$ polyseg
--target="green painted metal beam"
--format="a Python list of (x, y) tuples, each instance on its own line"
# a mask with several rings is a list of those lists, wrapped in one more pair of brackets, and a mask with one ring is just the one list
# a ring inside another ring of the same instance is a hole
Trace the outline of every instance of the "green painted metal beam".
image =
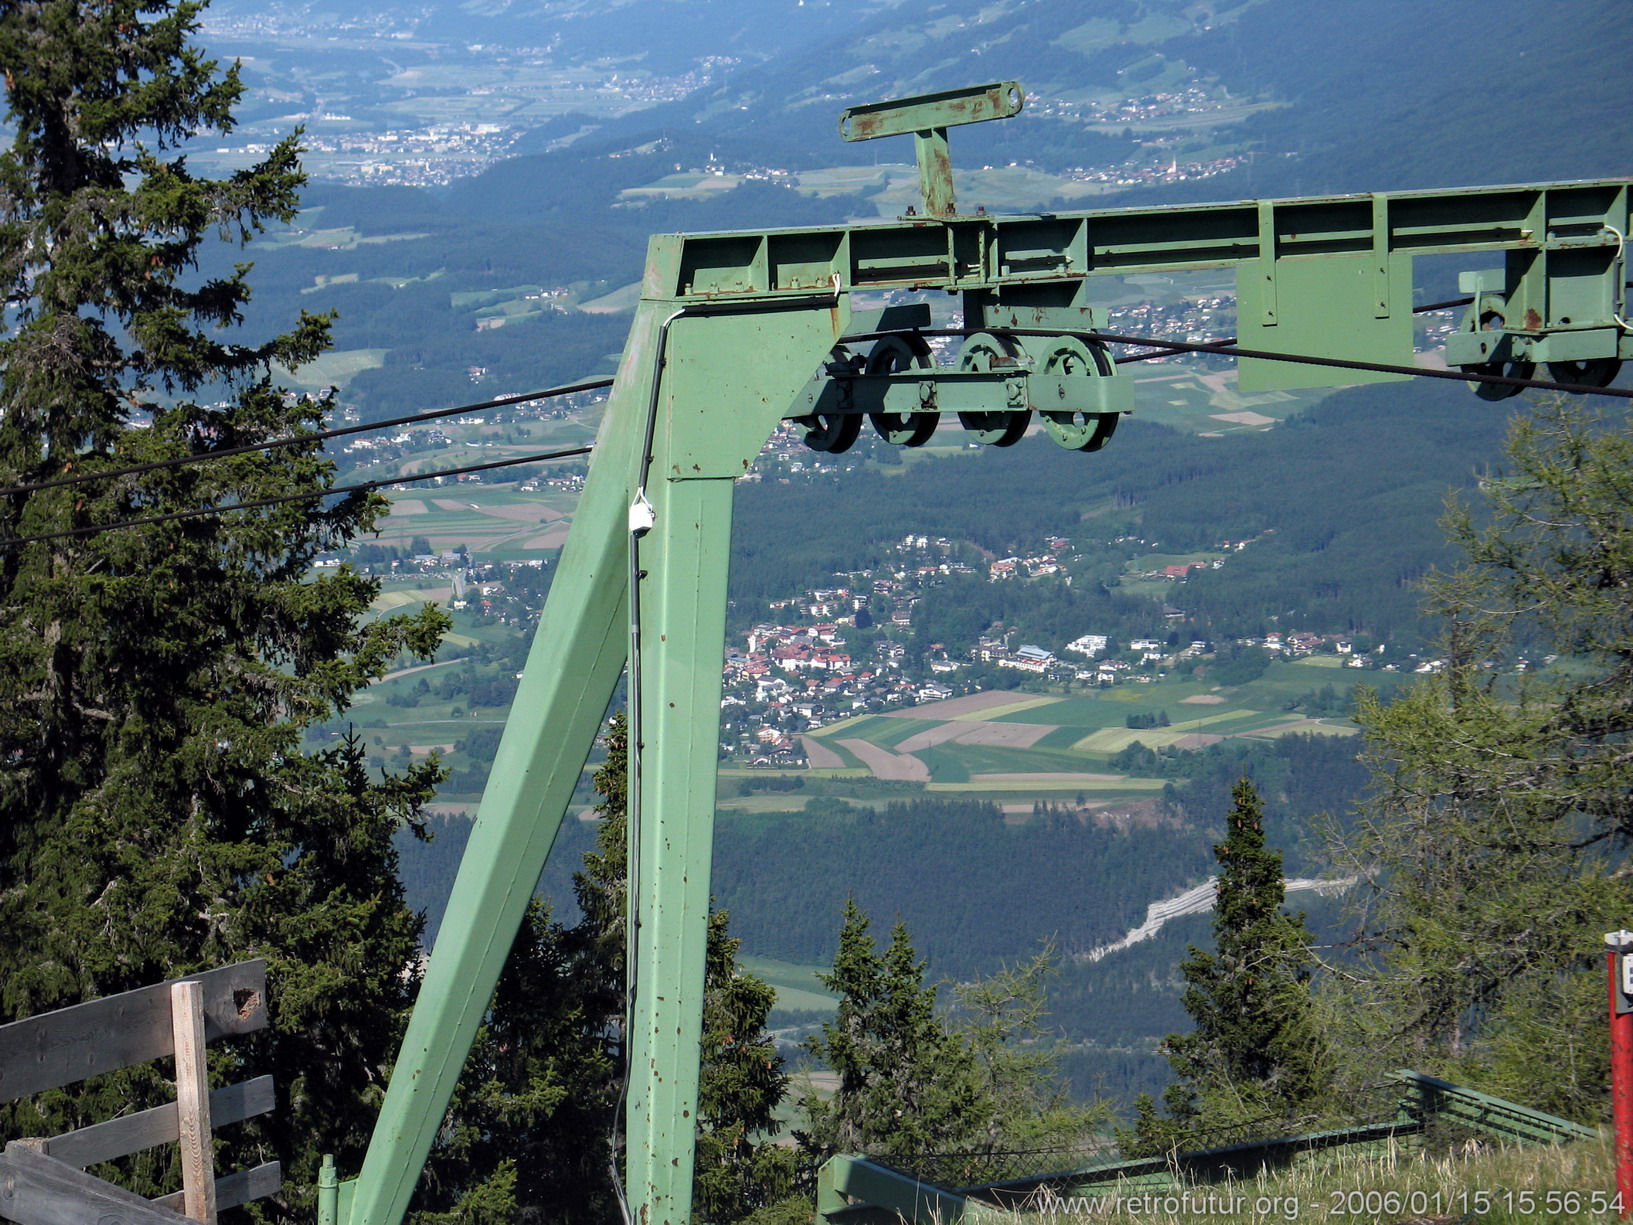
[(1018, 82), (1006, 81), (848, 108), (840, 118), (840, 135), (849, 142), (910, 133), (914, 135), (921, 195), (927, 217), (946, 218), (955, 215), (954, 183), (947, 128), (1012, 117), (1024, 107), (1024, 94)]
[(650, 360), (659, 321), (648, 312), (637, 319), (597, 440), (590, 470), (459, 870), (360, 1176), (341, 1196), (344, 1222), (394, 1225), (401, 1220), (554, 839), (626, 659), (628, 638), (627, 590), (629, 481), (640, 449), (641, 425), (656, 372)]
[(1410, 1070), (1399, 1070), (1394, 1075), (1402, 1084), (1411, 1113), (1420, 1119), (1432, 1117), (1451, 1121), (1498, 1139), (1547, 1144), (1599, 1138), (1598, 1130), (1559, 1117)]
[[(1247, 348), (1402, 365), (1412, 364), (1412, 259), (1420, 254), (1501, 254), (1504, 266), (1494, 274), (1503, 297), (1503, 352), (1460, 356), (1454, 336), (1448, 354), (1453, 363), (1633, 358), (1625, 284), (1631, 179), (1555, 183), (1013, 216), (953, 215), (846, 227), (664, 237), (656, 240), (645, 280), (646, 293), (677, 301), (771, 300), (820, 288), (940, 290), (965, 294), (967, 323), (976, 316), (1024, 322), (1030, 308), (1067, 306), (1057, 295), (1094, 277), (1221, 268), (1237, 269), (1241, 344)], [(1240, 366), (1244, 388), (1290, 387), (1397, 378), (1244, 357)]]
[[(1253, 285), (1243, 296), (1264, 348), (1326, 356), (1351, 327), (1363, 335), (1352, 351), (1374, 360), (1397, 360), (1410, 300), (1410, 257), (1433, 252), (1504, 252), (1503, 300), (1524, 334), (1502, 342), (1552, 361), (1544, 346), (1568, 334), (1574, 360), (1633, 354), (1633, 331), (1581, 313), (1625, 311), (1620, 240), (1628, 231), (1629, 181), (1611, 181), (1014, 217), (951, 217), (852, 227), (654, 238), (634, 323), (573, 524), (361, 1176), (335, 1191), (336, 1215), (350, 1225), (396, 1225), (404, 1211), (627, 654), (633, 501), (642, 494), (653, 519), (637, 550), (640, 660), (634, 819), (637, 984), (632, 1016), (628, 1183), (643, 1225), (689, 1225), (691, 1163), (731, 490), (775, 427), (847, 328), (852, 290), (929, 289), (963, 293), (967, 325), (1093, 331), (1083, 292), (1091, 276), (1232, 266)], [(1123, 408), (1112, 378), (1090, 389), (1041, 371), (1031, 377), (1061, 398), (1084, 391), (1088, 408)], [(935, 393), (961, 396), (980, 379), (937, 382)], [(893, 383), (857, 388), (895, 406)]]
[(927, 1184), (861, 1156), (839, 1154), (825, 1162), (818, 1172), (817, 1217), (831, 1219), (851, 1207), (852, 1201), (892, 1211), (911, 1225), (955, 1225), (964, 1220), (970, 1205), (964, 1196)]
[(1538, 1145), (1600, 1138), (1595, 1129), (1412, 1071), (1396, 1071), (1410, 1109), (1393, 1119), (1307, 1133), (1251, 1140), (1218, 1147), (1138, 1158), (1104, 1160), (1070, 1170), (958, 1187), (939, 1186), (857, 1155), (836, 1155), (819, 1170), (817, 1215), (835, 1224), (863, 1219), (867, 1208), (888, 1210), (913, 1223), (968, 1220), (972, 1212), (1023, 1209), (1043, 1190), (1060, 1197), (1091, 1195), (1115, 1187), (1156, 1190), (1251, 1177), (1263, 1169), (1279, 1169), (1340, 1149), (1353, 1156), (1394, 1151), (1399, 1142), (1421, 1136), (1430, 1119), (1451, 1121), (1502, 1140)]
[(641, 490), (652, 508), (652, 526), (636, 543), (639, 669), (632, 714), (631, 896), (636, 908), (632, 944), (636, 983), (630, 1018), (631, 1078), (626, 1112), (627, 1184), (631, 1205), (643, 1225), (690, 1223), (706, 932), (708, 916), (733, 482), (747, 471), (791, 402), (849, 322), (848, 301), (835, 296), (779, 309), (676, 317), (669, 303), (649, 307), (671, 319), (664, 344), (651, 465)]
[(945, 220), (913, 219), (808, 229), (657, 236), (646, 271), (644, 293), (681, 302), (776, 297), (832, 288), (999, 289), (1096, 277), (1228, 267), (1251, 261), (1377, 252), (1402, 255), (1591, 249), (1614, 255), (1619, 247), (1607, 224), (1626, 235), (1632, 178), (1533, 185), (1484, 187), (1019, 215), (963, 215)]

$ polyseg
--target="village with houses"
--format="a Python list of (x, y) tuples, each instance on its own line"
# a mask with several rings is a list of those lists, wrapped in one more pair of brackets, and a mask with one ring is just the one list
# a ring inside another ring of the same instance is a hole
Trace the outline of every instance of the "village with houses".
[[(721, 750), (752, 765), (787, 768), (805, 764), (804, 735), (859, 714), (944, 701), (999, 686), (1057, 693), (1160, 683), (1175, 669), (1213, 656), (1214, 644), (1185, 634), (1186, 612), (1170, 603), (1154, 603), (1151, 633), (1121, 639), (1087, 628), (1057, 650), (1018, 638), (999, 623), (970, 643), (931, 643), (921, 652), (914, 636), (914, 609), (929, 589), (951, 576), (979, 574), (978, 568), (957, 559), (954, 540), (911, 533), (893, 548), (899, 565), (847, 575), (846, 583), (771, 602), (778, 620), (758, 622), (726, 646)], [(1261, 638), (1235, 639), (1236, 647), (1261, 647), (1270, 657), (1291, 660), (1324, 653), (1340, 666), (1397, 670), (1398, 665), (1356, 653), (1353, 642), (1341, 635), (1269, 632)], [(985, 566), (989, 582), (1031, 581), (1063, 574), (1073, 555), (1071, 540), (1051, 535), (1034, 554), (993, 559)], [(1132, 577), (1182, 584), (1194, 570), (1219, 567), (1253, 541), (1223, 541), (1217, 559), (1133, 572)], [(873, 616), (882, 603), (890, 609), (882, 619)]]

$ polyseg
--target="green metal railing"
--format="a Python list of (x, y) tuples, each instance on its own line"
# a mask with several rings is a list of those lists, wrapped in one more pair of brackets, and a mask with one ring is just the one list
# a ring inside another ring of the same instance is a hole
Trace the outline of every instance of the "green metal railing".
[(1318, 1153), (1421, 1144), (1430, 1130), (1450, 1127), (1512, 1144), (1555, 1144), (1599, 1137), (1597, 1130), (1407, 1069), (1366, 1093), (1351, 1118), (1319, 1130), (1296, 1131), (1309, 1120), (1261, 1119), (1216, 1130), (1205, 1147), (1135, 1158), (1108, 1157), (1103, 1147), (1004, 1153), (948, 1153), (909, 1158), (840, 1154), (819, 1170), (817, 1213), (834, 1225), (870, 1225), (901, 1219), (917, 1225), (955, 1225), (1016, 1208), (1039, 1195), (1074, 1196), (1113, 1186), (1154, 1189), (1252, 1176), (1261, 1170), (1285, 1168)]

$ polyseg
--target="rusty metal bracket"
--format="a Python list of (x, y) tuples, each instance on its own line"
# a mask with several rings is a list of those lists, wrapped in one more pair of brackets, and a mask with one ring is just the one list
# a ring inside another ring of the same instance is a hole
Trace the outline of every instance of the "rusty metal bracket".
[(1012, 117), (1024, 107), (1024, 93), (1018, 81), (1007, 81), (852, 107), (843, 112), (839, 124), (841, 137), (849, 142), (910, 133), (914, 134), (921, 190), (926, 216), (945, 219), (956, 214), (953, 182), (947, 131), (949, 127)]

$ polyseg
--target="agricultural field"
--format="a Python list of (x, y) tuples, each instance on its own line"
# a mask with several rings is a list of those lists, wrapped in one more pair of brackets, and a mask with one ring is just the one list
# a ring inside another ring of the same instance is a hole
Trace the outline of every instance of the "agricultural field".
[(552, 492), (522, 493), (513, 487), (477, 485), (473, 483), (433, 490), (411, 489), (393, 497), (393, 512), (382, 522), (374, 543), (404, 547), (417, 537), (428, 541), (432, 550), (439, 552), (466, 546), (473, 555), (509, 559), (559, 550), (566, 537), (571, 499)]
[(1136, 413), (1145, 420), (1208, 436), (1222, 436), (1231, 432), (1261, 432), (1306, 409), (1331, 393), (1331, 389), (1280, 391), (1245, 394), (1238, 391), (1236, 371), (1202, 371), (1180, 360), (1145, 369), (1137, 377)]
[(777, 992), (776, 1010), (786, 1012), (830, 1012), (835, 1005), (837, 997), (827, 991), (818, 980), (817, 974), (828, 971), (828, 967), (801, 965), (760, 956), (744, 956), (739, 959), (744, 969), (774, 987)]
[(383, 365), (389, 350), (384, 348), (365, 348), (348, 350), (334, 350), (324, 353), (294, 371), (281, 366), (275, 367), (275, 375), (279, 381), (295, 389), (319, 394), (329, 387), (343, 387), (360, 372)]
[[(1310, 717), (1289, 707), (1326, 684), (1344, 698), (1360, 683), (1389, 686), (1397, 676), (1332, 666), (1340, 661), (1310, 659), (1274, 663), (1258, 681), (1224, 689), (1180, 678), (1054, 697), (993, 690), (943, 702), (841, 720), (803, 736), (812, 768), (803, 772), (808, 790), (733, 798), (723, 785), (722, 807), (753, 811), (801, 808), (804, 794), (830, 794), (822, 785), (867, 774), (883, 783), (918, 783), (927, 791), (977, 794), (1010, 808), (1069, 797), (1092, 806), (1140, 800), (1162, 790), (1163, 779), (1130, 776), (1116, 768), (1112, 759), (1137, 742), (1149, 748), (1197, 749), (1231, 738), (1269, 738), (1296, 732), (1348, 736), (1357, 730), (1346, 717)], [(734, 775), (765, 778), (766, 771), (736, 771)], [(1129, 727), (1161, 716), (1162, 726)]]

